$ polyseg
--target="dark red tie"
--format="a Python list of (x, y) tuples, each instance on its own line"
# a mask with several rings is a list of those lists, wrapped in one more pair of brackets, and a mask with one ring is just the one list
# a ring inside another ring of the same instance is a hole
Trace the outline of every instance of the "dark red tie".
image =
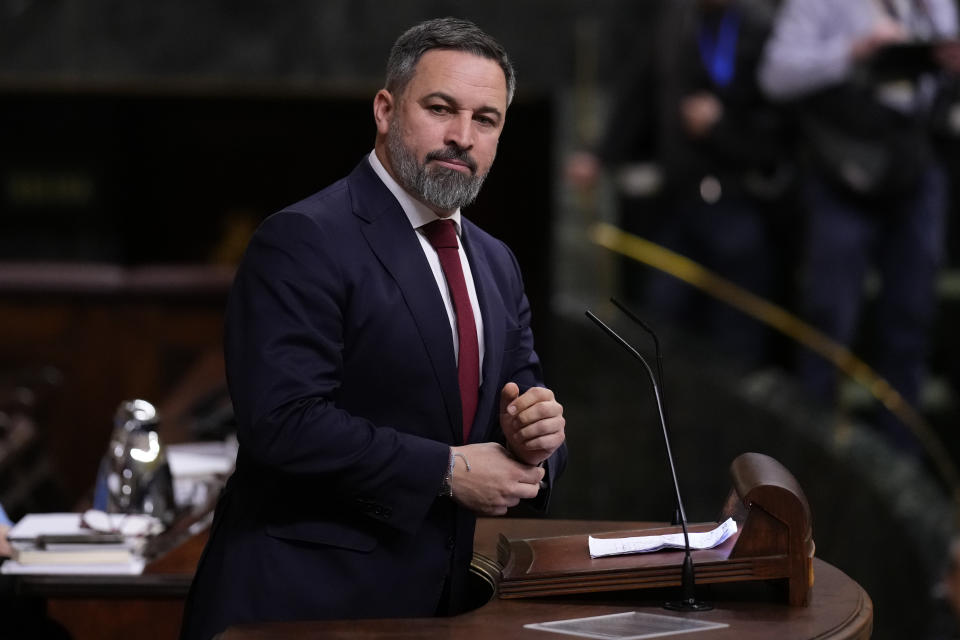
[(458, 240), (454, 222), (450, 220), (436, 220), (423, 227), (427, 239), (436, 250), (448, 285), (452, 295), (457, 324), (459, 353), (458, 364), (458, 379), (461, 397), (464, 441), (468, 440), (470, 430), (478, 402), (479, 374), (479, 350), (476, 325), (473, 311), (458, 252)]

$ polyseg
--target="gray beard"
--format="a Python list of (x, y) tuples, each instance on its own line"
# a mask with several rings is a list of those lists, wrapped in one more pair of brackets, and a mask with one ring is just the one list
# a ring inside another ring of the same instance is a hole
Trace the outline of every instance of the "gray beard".
[[(426, 167), (426, 158), (423, 164), (419, 164), (416, 157), (403, 143), (398, 121), (396, 117), (391, 123), (387, 139), (387, 151), (399, 184), (416, 198), (435, 210), (446, 212), (451, 212), (468, 205), (475, 200), (487, 175), (468, 175), (456, 170), (439, 167)], [(449, 148), (429, 153), (427, 158), (448, 159), (456, 158), (468, 161), (475, 170), (475, 165), (466, 152), (456, 148)]]

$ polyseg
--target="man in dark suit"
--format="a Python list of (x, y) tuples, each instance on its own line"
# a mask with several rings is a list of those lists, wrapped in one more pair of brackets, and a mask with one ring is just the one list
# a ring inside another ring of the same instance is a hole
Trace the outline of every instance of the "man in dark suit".
[(389, 54), (386, 87), (375, 96), (376, 148), (347, 178), (267, 219), (254, 235), (236, 278), (227, 311), (225, 350), (228, 380), (237, 418), (240, 447), (236, 469), (219, 502), (209, 542), (199, 566), (185, 612), (183, 638), (207, 638), (233, 624), (252, 621), (437, 615), (463, 611), (476, 514), (498, 515), (525, 499), (544, 507), (550, 487), (566, 463), (562, 407), (543, 384), (530, 326), (530, 311), (515, 258), (505, 245), (460, 216), (460, 208), (473, 200), (491, 166), (514, 88), (514, 72), (502, 47), (472, 23), (448, 18), (419, 24), (402, 35)]

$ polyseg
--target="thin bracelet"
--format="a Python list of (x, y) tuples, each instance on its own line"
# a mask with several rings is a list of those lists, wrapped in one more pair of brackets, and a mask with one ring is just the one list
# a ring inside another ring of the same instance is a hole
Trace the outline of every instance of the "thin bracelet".
[(455, 453), (451, 458), (451, 477), (452, 473), (455, 463), (455, 457), (460, 457), (464, 461), (467, 472), (471, 471), (471, 466), (467, 459), (463, 454), (459, 453)]
[(471, 471), (471, 467), (466, 457), (462, 454), (458, 453), (454, 453), (452, 448), (450, 448), (450, 455), (447, 469), (439, 495), (443, 497), (453, 498), (453, 478), (455, 467), (456, 457), (458, 456), (463, 459), (467, 472)]

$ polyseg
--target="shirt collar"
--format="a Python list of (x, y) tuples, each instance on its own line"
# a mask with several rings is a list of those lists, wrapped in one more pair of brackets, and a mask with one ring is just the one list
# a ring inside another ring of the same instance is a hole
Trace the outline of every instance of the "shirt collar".
[[(415, 229), (441, 218), (434, 213), (431, 209), (404, 190), (393, 178), (382, 164), (373, 150), (368, 156), (368, 161), (376, 174), (395, 197), (406, 215), (411, 225)], [(459, 207), (455, 212), (446, 218), (454, 221), (458, 234), (461, 234), (461, 212)]]

